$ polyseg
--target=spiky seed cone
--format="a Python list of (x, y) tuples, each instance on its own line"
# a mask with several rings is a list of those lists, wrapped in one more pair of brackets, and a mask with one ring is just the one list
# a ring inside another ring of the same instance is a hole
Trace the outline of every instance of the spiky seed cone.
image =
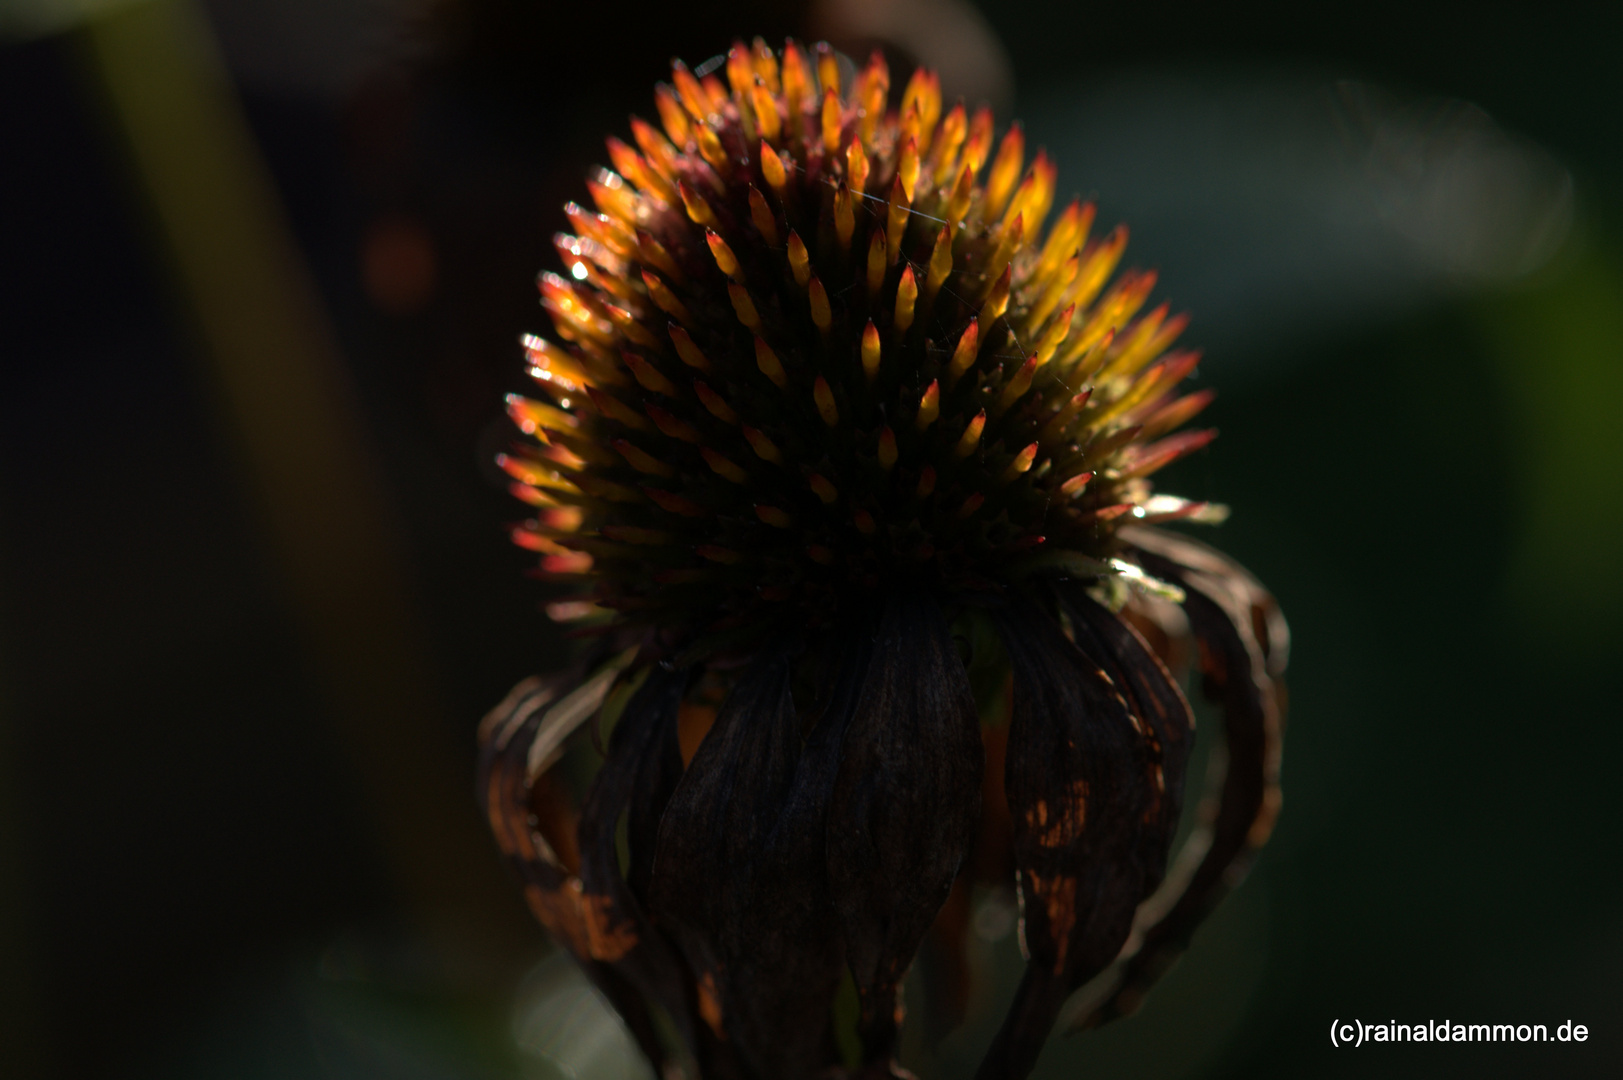
[(735, 45), (724, 74), (697, 78), (679, 63), (655, 96), (663, 131), (634, 118), (632, 146), (609, 140), (615, 171), (601, 170), (587, 185), (596, 210), (565, 208), (576, 234), (555, 237), (565, 272), (540, 275), (541, 298), (562, 344), (526, 338), (531, 371), (551, 402), (510, 397), (510, 415), (537, 441), (500, 459), (536, 516), (515, 530), (515, 541), (540, 553), (545, 574), (577, 582), (600, 607), (689, 639), (788, 617), (826, 621), (848, 596), (904, 576), (944, 593), (1010, 579), (1040, 561), (1077, 561), (1107, 573), (1118, 524), (1200, 512), (1200, 505), (1150, 495), (1149, 474), (1210, 440), (1212, 432), (1168, 434), (1203, 408), (1210, 394), (1178, 395), (1198, 356), (1165, 352), (1185, 325), (1163, 306), (1142, 314), (1156, 275), (1129, 271), (1110, 283), (1126, 243), (1125, 227), (1092, 239), (1093, 205), (1073, 201), (1043, 234), (1055, 192), (1055, 167), (1040, 150), (1028, 166), (1018, 124), (994, 147), (990, 111), (943, 110), (937, 78), (920, 70), (888, 112), (889, 72), (878, 55), (843, 89), (833, 64), (813, 65), (793, 42), (781, 52)]
[[(534, 913), (593, 975), (661, 1076), (691, 1059), (700, 1076), (806, 1078), (896, 1075), (900, 981), (927, 933), (960, 950), (966, 926), (941, 916), (975, 884), (1019, 889), (1027, 969), (976, 1076), (988, 1080), (1026, 1077), (1074, 990), (1096, 988), (1065, 1022), (1091, 1025), (1132, 1011), (1266, 838), (1276, 813), (1286, 627), (1267, 591), (1233, 561), (1180, 535), (1126, 525), (1177, 517), (1212, 520), (1215, 509), (1150, 492), (1149, 475), (1213, 435), (1176, 432), (1211, 396), (1178, 392), (1198, 357), (1165, 352), (1184, 322), (1144, 308), (1154, 275), (1115, 272), (1126, 231), (1090, 241), (1093, 208), (1075, 202), (1045, 229), (1056, 176), (1042, 153), (1028, 167), (1018, 126), (995, 147), (990, 113), (943, 112), (934, 77), (918, 73), (889, 113), (889, 74), (877, 58), (845, 89), (826, 45), (813, 66), (792, 42), (780, 55), (759, 41), (728, 53), (724, 81), (677, 66), (655, 97), (664, 134), (640, 119), (588, 187), (598, 212), (567, 206), (575, 234), (556, 237), (566, 273), (541, 276), (542, 298), (563, 344), (527, 338), (532, 370), (551, 400), (510, 399), (512, 416), (537, 442), (502, 459), (535, 517), (514, 532), (550, 575), (581, 587), (555, 614), (613, 611), (575, 673), (522, 684), (482, 725), (480, 790), (496, 839), (523, 881)], [(1198, 827), (1166, 876), (1194, 731), (1192, 712), (1167, 661), (1195, 659), (1225, 738)], [(561, 749), (594, 716), (613, 712), (608, 748), (575, 817), (548, 774)], [(836, 1007), (844, 977), (855, 989), (855, 1014)], [(1003, 782), (986, 785), (996, 751)]]

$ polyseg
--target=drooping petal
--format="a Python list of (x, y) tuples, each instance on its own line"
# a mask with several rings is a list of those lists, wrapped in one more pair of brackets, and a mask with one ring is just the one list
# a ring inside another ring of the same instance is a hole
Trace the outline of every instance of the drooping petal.
[(773, 654), (757, 661), (732, 690), (694, 756), (666, 810), (659, 836), (656, 893), (662, 913), (702, 925), (714, 922), (732, 902), (725, 890), (713, 887), (714, 874), (729, 874), (738, 863), (759, 857), (784, 800), (799, 753), (799, 722), (790, 690), (790, 652), (776, 649)]
[[(677, 710), (688, 680), (688, 672), (655, 666), (625, 707), (613, 731), (607, 756), (583, 805), (579, 827), (581, 898), (592, 959), (608, 966), (646, 998), (664, 1008), (691, 1049), (696, 1044), (687, 980), (677, 956), (651, 923), (621, 870), (617, 841), (620, 818), (640, 799), (655, 799), (658, 793), (637, 789), (638, 780), (663, 772), (662, 760), (675, 740)], [(662, 806), (642, 810), (643, 819), (657, 816)], [(654, 1058), (657, 1071), (663, 1058)]]
[(1187, 947), (1192, 932), (1223, 896), (1237, 885), (1270, 832), (1281, 802), (1278, 781), (1283, 722), (1283, 673), (1288, 654), (1288, 628), (1271, 595), (1245, 570), (1213, 549), (1181, 536), (1144, 527), (1122, 530), (1133, 557), (1149, 571), (1182, 587), (1187, 595), (1183, 606), (1198, 647), (1205, 695), (1222, 709), (1227, 769), (1207, 780), (1212, 796), (1203, 803), (1214, 807), (1177, 857), (1166, 885), (1140, 913), (1133, 937), (1111, 975), (1077, 1011), (1072, 1028), (1089, 1027), (1135, 1011), (1148, 989)]
[(979, 818), (983, 754), (977, 713), (968, 678), (938, 606), (927, 598), (898, 594), (887, 600), (862, 688), (846, 732), (828, 820), (828, 871), (860, 1005), (860, 1032), (869, 1062), (889, 1059), (896, 1035), (897, 985), (944, 901), (972, 842)]
[[(755, 1076), (788, 1077), (808, 1076), (827, 1065), (829, 1009), (839, 975), (839, 955), (828, 946), (834, 930), (818, 832), (800, 825), (795, 810), (808, 770), (815, 773), (815, 748), (802, 755), (800, 718), (790, 691), (793, 652), (779, 648), (758, 660), (734, 687), (693, 758), (663, 816), (650, 896), (660, 919), (671, 922), (699, 978), (702, 1015), (718, 1039), (731, 1039)], [(815, 818), (820, 821), (831, 769), (813, 790)]]
[(1014, 844), (1022, 902), (1022, 936), (1030, 960), (1009, 1014), (977, 1072), (978, 1080), (1017, 1080), (1029, 1074), (1067, 996), (1113, 961), (1129, 934), (1136, 907), (1161, 878), (1171, 825), (1151, 812), (1157, 799), (1149, 766), (1152, 751), (1141, 724), (1136, 726), (1121, 686), (1065, 636), (1056, 621), (1032, 602), (1017, 596), (997, 620), (1013, 670), (1013, 699), (1006, 764), (1006, 794), (1014, 826)]
[(634, 897), (646, 907), (662, 816), (683, 775), (683, 762), (676, 723), (662, 723), (652, 737), (652, 745), (639, 757), (632, 785), (632, 795), (627, 814), (627, 862), (626, 881)]
[(1235, 603), (1249, 611), (1244, 619), (1259, 650), (1268, 674), (1275, 680), (1281, 678), (1288, 664), (1290, 637), (1288, 625), (1272, 595), (1252, 574), (1228, 556), (1208, 545), (1181, 534), (1157, 528), (1130, 525), (1121, 531), (1121, 539), (1150, 556), (1167, 559), (1188, 571), (1203, 575), (1223, 591), (1232, 593)]
[(479, 731), (478, 795), (500, 850), (524, 885), (526, 900), (541, 923), (580, 959), (589, 959), (584, 923), (579, 909), (578, 893), (568, 887), (571, 874), (552, 844), (531, 819), (531, 786), (526, 777), (526, 758), (551, 704), (558, 695), (559, 681), (531, 678), (521, 683), (482, 721)]
[(1152, 811), (1168, 828), (1164, 834), (1169, 843), (1182, 811), (1187, 764), (1193, 741), (1194, 717), (1188, 701), (1167, 668), (1132, 627), (1113, 612), (1096, 602), (1074, 582), (1065, 582), (1055, 587), (1070, 618), (1075, 644), (1109, 674), (1126, 699), (1132, 719), (1148, 728), (1146, 735), (1152, 749), (1148, 759), (1155, 795)]
[(563, 741), (597, 710), (612, 681), (631, 658), (626, 655), (560, 698), (565, 681), (532, 679), (522, 683), (481, 722), (478, 792), (498, 844), (524, 886), (526, 900), (539, 921), (573, 954), (591, 980), (621, 1016), (645, 1055), (657, 1065), (665, 1056), (643, 995), (610, 965), (594, 960), (586, 908), (578, 879), (569, 870), (574, 852), (573, 822), (559, 819), (560, 802), (546, 772)]
[(839, 947), (838, 923), (828, 877), (826, 828), (847, 729), (853, 716), (874, 648), (872, 633), (853, 633), (831, 665), (830, 689), (812, 725), (795, 768), (793, 782), (749, 894), (754, 917), (771, 928), (752, 942), (749, 964), (736, 967), (735, 994), (754, 994), (756, 986), (784, 986), (788, 998), (781, 1015), (795, 1027), (796, 1041), (786, 1041), (777, 1058), (780, 1067), (762, 1075), (794, 1077), (801, 1061), (814, 1064), (833, 1053), (827, 1042), (814, 1053), (800, 1056), (797, 1047), (808, 1043), (815, 1031), (827, 1029), (829, 1005), (846, 961)]

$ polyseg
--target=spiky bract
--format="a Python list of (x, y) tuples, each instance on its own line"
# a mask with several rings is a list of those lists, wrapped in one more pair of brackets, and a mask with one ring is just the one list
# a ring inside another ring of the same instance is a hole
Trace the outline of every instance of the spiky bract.
[(1202, 409), (1210, 394), (1178, 395), (1199, 356), (1165, 351), (1185, 325), (1163, 306), (1141, 315), (1156, 275), (1129, 271), (1110, 283), (1126, 242), (1126, 229), (1090, 239), (1093, 206), (1073, 201), (1044, 236), (1057, 176), (1042, 151), (1028, 166), (1018, 124), (994, 147), (991, 111), (943, 110), (937, 79), (918, 71), (892, 110), (885, 62), (877, 56), (842, 92), (839, 62), (823, 45), (809, 56), (792, 43), (779, 55), (759, 42), (730, 52), (724, 74), (697, 77), (679, 62), (655, 98), (664, 131), (633, 119), (635, 148), (610, 139), (613, 165), (587, 183), (598, 212), (567, 206), (576, 234), (555, 237), (566, 273), (541, 275), (540, 292), (562, 344), (526, 338), (532, 371), (553, 401), (510, 398), (511, 416), (542, 445), (501, 458), (520, 496), (540, 509), (514, 539), (542, 553), (545, 572), (586, 581), (590, 598), (629, 619), (697, 635), (788, 616), (826, 619), (849, 593), (906, 577), (946, 592), (1013, 577), (1041, 562), (1079, 561), (1108, 574), (1117, 524), (1200, 512), (1202, 506), (1150, 495), (1149, 474), (1209, 440), (1212, 432), (1167, 434)]

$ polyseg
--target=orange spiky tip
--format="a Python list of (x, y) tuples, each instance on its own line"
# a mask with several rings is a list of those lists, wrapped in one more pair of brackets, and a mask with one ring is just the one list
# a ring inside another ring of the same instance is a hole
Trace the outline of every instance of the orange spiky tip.
[(530, 441), (501, 457), (516, 492), (539, 516), (514, 530), (515, 541), (541, 555), (548, 579), (578, 581), (583, 603), (690, 638), (773, 618), (826, 619), (898, 575), (945, 594), (1029, 573), (1034, 549), (1108, 562), (1119, 526), (1144, 519), (1154, 472), (1209, 442), (1212, 432), (1176, 432), (1210, 401), (1210, 392), (1180, 393), (1199, 355), (1167, 352), (1186, 323), (1163, 306), (1145, 311), (1155, 275), (1130, 271), (1115, 278), (1127, 231), (1092, 238), (1093, 206), (1074, 200), (1048, 225), (1057, 172), (1041, 149), (1031, 159), (1018, 124), (997, 137), (989, 110), (942, 109), (938, 79), (916, 73), (894, 111), (884, 109), (891, 77), (878, 56), (846, 87), (827, 46), (775, 53), (760, 42), (731, 50), (725, 72), (698, 77), (679, 61), (654, 96), (657, 124), (633, 118), (630, 141), (609, 139), (610, 163), (587, 183), (594, 212), (569, 204), (572, 233), (554, 238), (566, 270), (539, 281), (555, 340), (525, 337), (526, 359), (545, 400), (510, 397), (507, 410)]

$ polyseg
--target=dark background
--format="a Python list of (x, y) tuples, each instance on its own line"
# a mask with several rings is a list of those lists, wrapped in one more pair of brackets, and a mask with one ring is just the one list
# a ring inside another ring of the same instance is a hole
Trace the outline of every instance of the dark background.
[[(1236, 509), (1214, 538), (1275, 590), (1295, 631), (1283, 821), (1257, 869), (1138, 1018), (1048, 1050), (1043, 1076), (1615, 1076), (1623, 1069), (1618, 667), (1623, 638), (1623, 83), (1614, 60), (1623, 25), (1552, 5), (1003, 4), (973, 13), (917, 0), (864, 23), (836, 4), (576, 5), (485, 0), (410, 6), (220, 0), (205, 9), (164, 0), (79, 17), (47, 2), (7, 16), (0, 54), (0, 770), (0, 1072), (13, 1077), (514, 1077), (524, 1068), (509, 1036), (514, 986), (548, 949), (498, 865), (471, 798), (473, 724), (519, 678), (557, 662), (562, 647), (502, 525), (521, 516), (489, 461), (507, 438), (499, 395), (522, 387), (516, 334), (545, 328), (531, 285), (584, 175), (675, 54), (698, 63), (741, 33), (829, 35), (854, 53), (881, 41), (900, 65), (921, 55), (1056, 149), (1062, 180), (1136, 228), (1128, 259), (1162, 268), (1162, 295), (1193, 310), (1221, 439), (1165, 485)], [(1588, 1025), (1583, 1045), (1329, 1047), (1336, 1019)]]

